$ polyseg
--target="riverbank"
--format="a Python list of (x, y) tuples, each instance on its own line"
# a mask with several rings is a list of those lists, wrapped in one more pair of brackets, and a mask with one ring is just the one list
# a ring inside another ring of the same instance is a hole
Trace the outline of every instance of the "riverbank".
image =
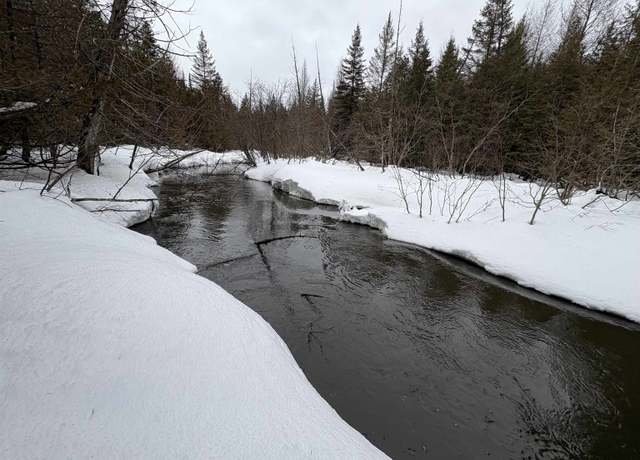
[[(100, 177), (76, 173), (50, 193), (40, 196), (41, 183), (0, 181), (0, 278), (0, 356), (0, 407), (4, 416), (0, 420), (0, 455), (4, 458), (89, 458), (94, 457), (143, 458), (387, 458), (338, 415), (312, 387), (275, 331), (257, 314), (215, 284), (194, 274), (196, 267), (157, 245), (154, 240), (121, 227), (147, 218), (154, 208), (153, 180), (140, 171), (130, 181), (126, 157), (115, 152), (103, 155)], [(100, 201), (115, 196), (122, 201)]]
[[(365, 166), (363, 172), (354, 165), (342, 162), (325, 163), (312, 160), (299, 161), (276, 160), (247, 171), (246, 176), (252, 179), (271, 183), (273, 187), (296, 196), (321, 203), (341, 206), (341, 219), (378, 228), (390, 238), (458, 256), (479, 265), (491, 273), (511, 279), (523, 286), (566, 299), (584, 307), (617, 315), (640, 323), (640, 237), (640, 201), (631, 202), (620, 208), (623, 202), (596, 195), (595, 191), (577, 193), (570, 204), (566, 206), (551, 198), (544, 201), (533, 226), (528, 224), (534, 209), (533, 198), (541, 191), (537, 185), (514, 180), (506, 181), (505, 222), (502, 222), (502, 208), (498, 199), (498, 184), (488, 180), (431, 176), (431, 200), (423, 181), (424, 194), (420, 196), (420, 183), (416, 175), (409, 171), (388, 169), (383, 173), (379, 167)], [(423, 204), (423, 218), (418, 217), (421, 197)]]
[[(105, 148), (101, 153), (97, 175), (90, 175), (81, 170), (75, 169), (68, 172), (62, 166), (58, 172), (65, 174), (52, 191), (52, 195), (65, 196), (81, 207), (103, 219), (121, 226), (129, 227), (148, 220), (157, 208), (157, 197), (149, 187), (157, 185), (158, 175), (156, 171), (166, 167), (170, 169), (197, 169), (203, 173), (212, 173), (223, 172), (228, 169), (240, 172), (239, 166), (243, 164), (244, 158), (241, 152), (235, 151), (220, 153), (205, 151), (190, 152), (171, 149), (152, 150), (144, 147), (125, 146)], [(41, 189), (48, 178), (47, 170), (35, 168), (28, 169), (6, 170), (0, 171), (0, 182), (5, 179), (5, 188), (25, 188), (23, 183), (32, 183), (31, 188)], [(11, 187), (10, 182), (17, 184)]]

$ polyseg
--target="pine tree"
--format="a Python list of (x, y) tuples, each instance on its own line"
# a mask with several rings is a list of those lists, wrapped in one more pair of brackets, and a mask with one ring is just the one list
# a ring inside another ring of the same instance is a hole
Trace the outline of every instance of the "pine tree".
[(624, 47), (624, 54), (626, 66), (629, 73), (629, 79), (635, 83), (636, 87), (640, 85), (640, 0), (637, 0), (635, 5), (627, 5), (626, 9), (625, 20), (623, 25)]
[(379, 45), (374, 49), (374, 54), (370, 61), (368, 75), (370, 84), (374, 91), (381, 93), (385, 87), (385, 83), (388, 82), (387, 78), (392, 68), (395, 50), (395, 42), (394, 35), (395, 31), (390, 12), (387, 20), (379, 36)]
[(450, 38), (440, 58), (435, 75), (436, 85), (438, 90), (445, 90), (452, 86), (460, 86), (455, 83), (462, 83), (462, 80), (460, 76), (460, 64), (459, 51), (453, 38)]
[[(614, 191), (618, 189), (622, 183), (631, 183), (629, 188), (637, 188), (640, 178), (633, 172), (634, 164), (636, 173), (640, 160), (640, 137), (628, 133), (640, 133), (640, 1), (635, 6), (627, 5), (624, 21), (619, 22), (613, 21), (597, 42), (595, 53), (584, 57), (586, 70), (581, 80), (581, 91), (570, 106), (570, 112), (582, 114), (578, 121), (585, 120), (577, 127), (583, 131), (580, 136), (583, 158), (582, 164), (592, 164), (587, 181), (598, 185), (603, 191)], [(562, 121), (570, 118), (566, 114)], [(576, 120), (572, 119), (572, 124), (576, 125)], [(618, 168), (610, 168), (614, 163)]]
[(193, 123), (196, 128), (196, 142), (201, 147), (218, 150), (224, 148), (228, 143), (228, 137), (229, 133), (228, 124), (229, 113), (233, 105), (224, 87), (222, 79), (215, 67), (214, 61), (203, 33), (201, 32), (193, 67), (191, 82), (197, 91), (194, 95), (194, 104), (196, 108), (196, 115)]
[(526, 43), (526, 23), (522, 19), (507, 37), (504, 45), (503, 52), (490, 62), (494, 72), (487, 72), (494, 81), (498, 82), (497, 89), (499, 108), (504, 112), (517, 109), (509, 118), (502, 128), (502, 156), (500, 160), (500, 166), (512, 172), (524, 174), (523, 166), (527, 152), (532, 149), (542, 127), (540, 113), (538, 109), (539, 96), (542, 92), (535, 70), (530, 64), (529, 54)]
[(514, 164), (520, 161), (520, 153), (527, 150), (523, 138), (524, 132), (523, 125), (525, 121), (539, 128), (537, 122), (540, 117), (528, 120), (532, 113), (525, 114), (526, 108), (522, 107), (529, 91), (528, 54), (526, 43), (526, 25), (524, 21), (520, 21), (515, 28), (511, 29), (501, 41), (500, 45), (489, 47), (494, 50), (486, 55), (477, 67), (470, 80), (467, 103), (470, 107), (466, 112), (467, 124), (465, 128), (470, 135), (472, 145), (482, 139), (486, 139), (483, 146), (478, 151), (475, 157), (482, 172), (490, 174), (503, 171), (506, 163)]
[(508, 36), (513, 26), (512, 5), (512, 0), (488, 0), (480, 12), (481, 17), (475, 21), (472, 30), (472, 37), (468, 39), (469, 46), (464, 50), (469, 54), (470, 64), (476, 66), (487, 60), (492, 56), (501, 52)]
[(388, 76), (388, 86), (392, 88), (397, 94), (399, 89), (404, 87), (409, 74), (410, 64), (410, 57), (404, 50), (402, 46), (399, 46), (396, 52), (394, 52), (394, 62), (392, 66), (391, 71)]
[(221, 89), (222, 85), (221, 78), (216, 69), (214, 60), (210, 51), (203, 32), (201, 31), (199, 40), (197, 46), (197, 51), (194, 60), (193, 68), (190, 80), (190, 84), (202, 91), (209, 89)]
[(459, 50), (453, 37), (448, 42), (441, 56), (435, 73), (434, 92), (434, 107), (435, 111), (434, 122), (436, 130), (439, 134), (440, 141), (439, 145), (444, 157), (444, 165), (436, 165), (452, 171), (456, 169), (457, 155), (461, 138), (457, 133), (463, 131), (460, 127), (462, 120), (462, 115), (464, 104), (465, 89), (461, 71), (462, 64), (459, 55)]
[(450, 38), (441, 56), (435, 72), (434, 90), (439, 108), (447, 114), (451, 119), (450, 114), (462, 99), (464, 91), (464, 82), (460, 72), (462, 63), (459, 56), (459, 50), (455, 43), (454, 39)]
[(364, 52), (361, 43), (361, 34), (360, 27), (357, 26), (352, 37), (352, 42), (348, 49), (347, 54), (342, 63), (338, 82), (333, 99), (334, 117), (334, 123), (337, 131), (344, 131), (349, 127), (354, 116), (358, 110), (362, 99), (365, 93), (365, 84), (364, 80), (365, 66), (363, 58)]
[(546, 74), (548, 81), (549, 96), (554, 100), (549, 101), (555, 109), (562, 110), (574, 99), (580, 88), (580, 84), (585, 70), (583, 58), (585, 51), (583, 29), (583, 23), (579, 15), (573, 14), (569, 19), (561, 41), (558, 48), (551, 54)]
[(432, 62), (427, 42), (424, 33), (423, 23), (420, 21), (415, 37), (409, 50), (409, 56), (410, 62), (407, 77), (404, 83), (403, 95), (407, 103), (421, 105), (425, 103), (432, 92), (433, 75)]

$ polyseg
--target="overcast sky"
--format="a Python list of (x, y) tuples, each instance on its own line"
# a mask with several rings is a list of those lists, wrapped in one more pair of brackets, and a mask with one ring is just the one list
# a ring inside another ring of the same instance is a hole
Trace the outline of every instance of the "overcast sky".
[[(223, 79), (234, 95), (238, 96), (245, 91), (251, 74), (265, 82), (289, 79), (292, 74), (291, 41), (295, 42), (299, 61), (306, 59), (310, 72), (315, 73), (315, 44), (319, 50), (322, 77), (325, 87), (329, 88), (335, 77), (339, 63), (345, 53), (356, 24), (361, 26), (366, 57), (368, 59), (377, 43), (379, 33), (390, 10), (397, 19), (399, 1), (379, 0), (194, 0), (177, 0), (175, 7), (189, 8), (193, 3), (192, 13), (185, 15), (176, 15), (176, 20), (182, 29), (192, 28), (196, 29), (181, 47), (195, 49), (200, 29), (204, 32)], [(485, 0), (404, 0), (402, 42), (409, 44), (421, 19), (423, 23), (433, 57), (437, 57), (449, 37), (453, 36), (460, 45), (469, 35), (473, 21), (478, 15)], [(514, 0), (515, 15), (517, 19), (532, 5), (539, 4), (541, 0)], [(187, 73), (190, 66), (190, 60), (184, 58), (178, 60)]]

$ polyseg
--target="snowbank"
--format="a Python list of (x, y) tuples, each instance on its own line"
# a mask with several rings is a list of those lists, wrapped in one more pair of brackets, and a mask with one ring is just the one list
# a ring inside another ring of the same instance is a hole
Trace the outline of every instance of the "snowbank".
[[(192, 155), (186, 151), (164, 149), (154, 150), (142, 147), (138, 149), (131, 169), (129, 168), (134, 150), (133, 146), (120, 146), (106, 149), (100, 155), (99, 175), (90, 175), (80, 170), (75, 170), (66, 175), (55, 190), (59, 194), (63, 194), (71, 198), (76, 204), (110, 222), (127, 227), (143, 222), (150, 218), (157, 207), (157, 197), (149, 187), (156, 185), (153, 174), (149, 176), (145, 171), (156, 170), (181, 158), (187, 157), (176, 164), (176, 168), (200, 168), (203, 173), (216, 171), (241, 173), (244, 169), (240, 168), (244, 159), (242, 152), (235, 151), (222, 153), (206, 151), (202, 151)], [(25, 180), (31, 182), (44, 183), (47, 178), (47, 170), (32, 168), (25, 172), (18, 170), (14, 172), (4, 171), (5, 179), (12, 179), (19, 183)], [(13, 188), (6, 181), (5, 187)], [(71, 158), (76, 154), (72, 151)], [(14, 152), (18, 157), (20, 152)]]
[[(0, 458), (324, 458), (386, 458), (362, 436), (347, 425), (310, 385), (280, 338), (262, 318), (213, 283), (192, 273), (195, 267), (156, 245), (151, 239), (95, 217), (64, 198), (40, 197), (37, 184), (22, 184), (25, 189), (16, 191), (16, 184), (0, 183), (0, 434)], [(106, 185), (96, 181), (91, 192), (105, 192)]]
[(0, 114), (18, 112), (28, 110), (33, 108), (37, 106), (37, 103), (33, 102), (19, 101), (10, 106), (0, 107)]
[[(177, 168), (183, 169), (188, 168), (210, 168), (208, 169), (220, 168), (226, 165), (238, 165), (245, 162), (245, 155), (240, 151), (214, 152), (205, 150), (192, 152), (174, 149), (163, 148), (159, 149), (152, 149), (144, 147), (139, 147), (136, 152), (136, 165), (146, 171), (160, 168), (175, 163)], [(106, 149), (102, 155), (103, 157), (114, 156), (124, 158), (128, 163), (134, 151), (134, 146), (130, 145), (125, 145)]]
[[(145, 171), (157, 169), (190, 153), (178, 150), (153, 150), (142, 147), (138, 149), (131, 170), (129, 166), (134, 149), (133, 146), (120, 146), (106, 149), (101, 155), (101, 162), (99, 176), (92, 176), (80, 171), (75, 171), (70, 181), (71, 197), (82, 207), (120, 225), (128, 227), (147, 220), (151, 217), (157, 206), (157, 197), (148, 187), (156, 185), (156, 181), (147, 175)], [(237, 167), (244, 159), (242, 153), (237, 151), (220, 153), (207, 151), (202, 151), (179, 162), (175, 167), (182, 168), (203, 168), (209, 171), (227, 166)], [(114, 197), (119, 201), (104, 201)], [(95, 198), (96, 202), (89, 199)]]
[[(546, 201), (533, 226), (527, 224), (534, 209), (531, 196), (539, 192), (538, 186), (513, 180), (507, 182), (506, 222), (502, 222), (502, 213), (497, 191), (499, 184), (486, 180), (432, 175), (431, 211), (428, 188), (423, 195), (423, 219), (418, 218), (420, 181), (411, 171), (387, 169), (383, 174), (380, 168), (368, 166), (361, 172), (357, 167), (342, 162), (328, 163), (309, 160), (302, 162), (275, 161), (269, 164), (263, 163), (246, 173), (248, 178), (269, 182), (275, 187), (297, 196), (328, 204), (341, 204), (341, 215), (344, 220), (370, 225), (383, 231), (390, 238), (456, 255), (480, 265), (491, 273), (509, 278), (524, 286), (567, 299), (585, 307), (616, 314), (640, 323), (640, 202), (632, 202), (613, 213), (623, 202), (603, 197), (583, 209), (597, 197), (594, 191), (580, 193), (569, 206), (563, 206), (556, 200)], [(398, 181), (403, 184), (411, 214), (407, 214)]]

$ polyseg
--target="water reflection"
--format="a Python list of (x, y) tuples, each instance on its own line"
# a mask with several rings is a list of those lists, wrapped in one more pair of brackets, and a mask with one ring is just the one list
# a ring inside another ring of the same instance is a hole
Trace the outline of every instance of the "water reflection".
[[(196, 264), (201, 272), (263, 315), (284, 339), (311, 382), (344, 418), (394, 458), (475, 458), (489, 455), (500, 458), (632, 458), (640, 456), (640, 367), (636, 356), (640, 346), (640, 327), (522, 289), (465, 263), (384, 239), (380, 234), (367, 228), (335, 222), (335, 210), (274, 193), (267, 185), (229, 176), (188, 181), (166, 178), (160, 187), (160, 215), (140, 230), (157, 238), (159, 243)], [(293, 235), (305, 237), (284, 239), (257, 246), (256, 242)]]

